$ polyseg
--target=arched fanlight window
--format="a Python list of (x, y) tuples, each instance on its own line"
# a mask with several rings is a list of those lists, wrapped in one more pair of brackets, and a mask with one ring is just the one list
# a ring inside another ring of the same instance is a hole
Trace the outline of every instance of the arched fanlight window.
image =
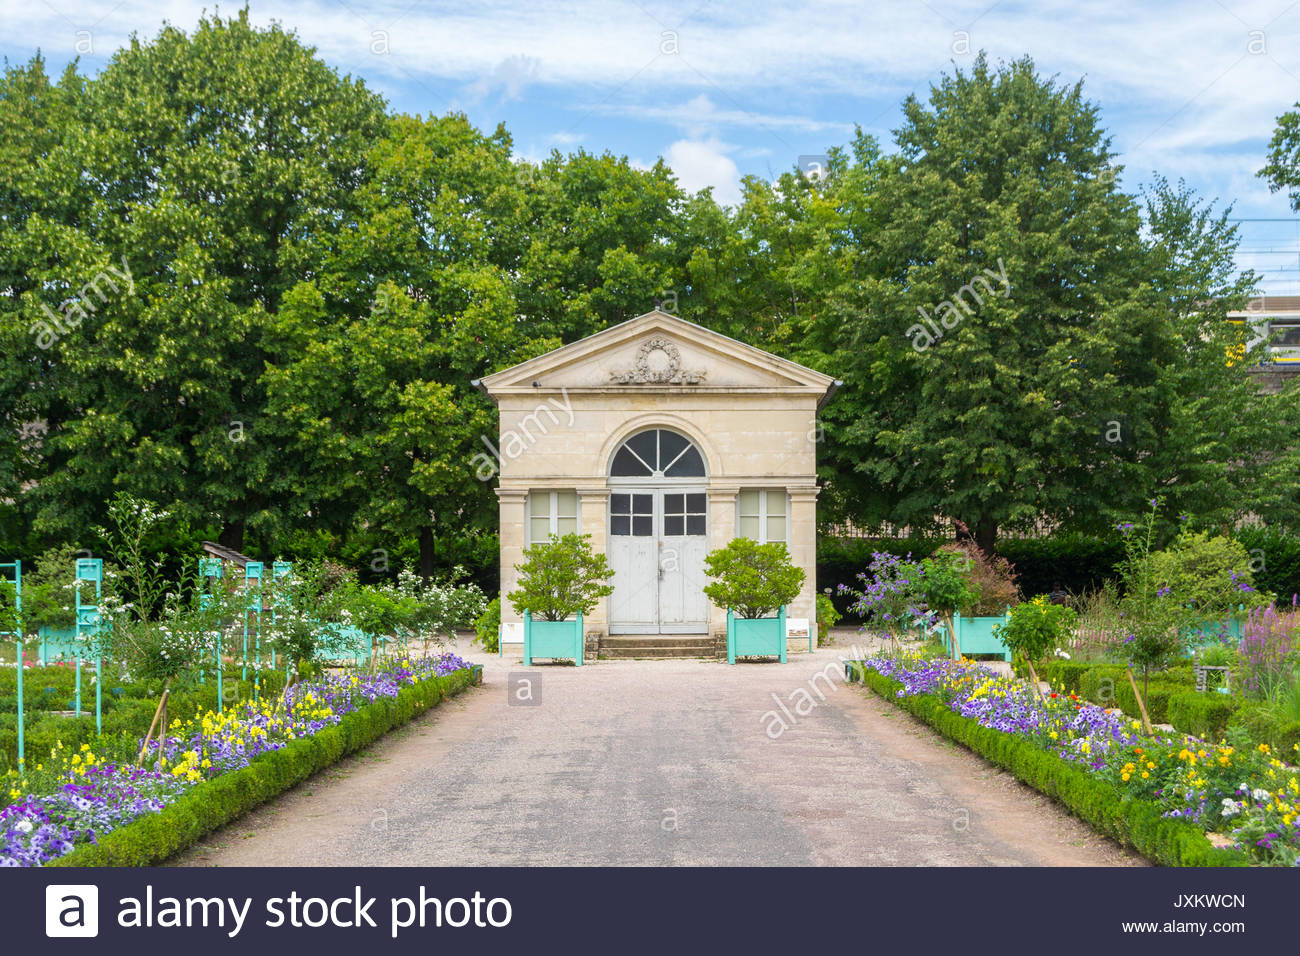
[(652, 429), (635, 434), (625, 442), (614, 456), (610, 471), (611, 477), (655, 477), (678, 478), (703, 477), (706, 473), (703, 458), (699, 451), (688, 439), (677, 433), (664, 429)]

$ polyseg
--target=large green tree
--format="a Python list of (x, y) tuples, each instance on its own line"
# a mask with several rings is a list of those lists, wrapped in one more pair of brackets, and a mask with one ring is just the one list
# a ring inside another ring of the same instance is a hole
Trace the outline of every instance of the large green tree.
[(396, 116), (367, 157), (367, 179), (357, 194), (361, 213), (356, 224), (333, 237), (319, 276), (302, 281), (286, 298), (275, 325), (276, 346), (264, 376), (277, 443), (314, 464), (309, 473), (292, 472), (272, 484), (301, 514), (346, 513), (351, 524), (380, 530), (393, 551), (402, 537), (418, 540), (421, 572), (434, 573), (438, 533), (486, 532), (494, 523), (495, 499), (475, 464), (475, 455), (486, 451), (482, 436), (495, 442), (495, 411), (470, 383), (487, 371), (537, 353), (518, 317), (512, 268), (517, 261), (523, 196), (505, 132), (484, 136), (461, 115), (430, 119)]
[(856, 263), (825, 291), (821, 321), (836, 325), (845, 386), (835, 414), (852, 416), (833, 435), (828, 451), (861, 523), (925, 528), (952, 519), (990, 552), (1002, 530), (1058, 524), (1095, 528), (1156, 490), (1174, 488), (1190, 504), (1247, 509), (1250, 501), (1224, 495), (1249, 483), (1251, 441), (1233, 415), (1244, 415), (1249, 389), (1242, 366), (1227, 360), (1242, 341), (1240, 330), (1221, 319), (1250, 281), (1233, 282), (1218, 269), (1234, 240), (1187, 197), (1160, 186), (1146, 212), (1151, 239), (1143, 240), (1143, 208), (1119, 189), (1107, 138), (1079, 84), (1064, 86), (1038, 76), (1028, 58), (993, 69), (981, 55), (970, 71), (957, 71), (931, 90), (928, 102), (909, 96), (896, 140), (900, 151), (881, 166), (864, 144), (857, 182), (839, 193), (847, 225), (839, 240), (856, 248)]
[(32, 286), (22, 293), (21, 319), (45, 335), (50, 361), (63, 368), (64, 415), (50, 415), (42, 479), (30, 493), (38, 508), (38, 526), (62, 534), (91, 521), (115, 489), (125, 490), (191, 519), (216, 521), (224, 543), (239, 547), (246, 527), (269, 533), (284, 525), (281, 503), (265, 491), (271, 476), (311, 464), (288, 458), (262, 435), (262, 369), (273, 348), (274, 319), (286, 290), (319, 269), (309, 237), (338, 230), (355, 219), (366, 151), (385, 129), (384, 103), (357, 81), (339, 76), (289, 32), (251, 27), (246, 10), (233, 19), (203, 18), (192, 35), (168, 26), (149, 42), (133, 38), (75, 100), (69, 132), (32, 167), (35, 187), (60, 201), (58, 209), (29, 216), (20, 234)]

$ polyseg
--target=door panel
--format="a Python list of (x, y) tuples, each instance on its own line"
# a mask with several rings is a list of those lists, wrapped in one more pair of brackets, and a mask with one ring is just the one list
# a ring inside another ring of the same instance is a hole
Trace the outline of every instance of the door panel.
[(608, 537), (610, 562), (615, 573), (612, 583), (615, 590), (609, 599), (610, 633), (656, 633), (658, 624), (657, 593), (657, 538), (655, 532), (655, 494), (653, 490), (631, 489), (611, 494)]
[(659, 591), (659, 622), (663, 633), (703, 633), (707, 631), (708, 603), (702, 589), (705, 583), (704, 560), (707, 549), (707, 497), (704, 492), (685, 490), (664, 490), (661, 495), (662, 533), (660, 586)]

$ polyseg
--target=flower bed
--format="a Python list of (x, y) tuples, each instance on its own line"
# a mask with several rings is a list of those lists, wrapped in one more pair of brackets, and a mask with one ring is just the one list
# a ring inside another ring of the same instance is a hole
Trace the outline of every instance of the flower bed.
[[(441, 699), (442, 678), (472, 676), (472, 666), (453, 654), (394, 662), (372, 675), (343, 674), (295, 687), (279, 700), (250, 703), (221, 714), (210, 712), (188, 722), (173, 722), (163, 743), (163, 756), (146, 769), (103, 763), (87, 744), (71, 755), (51, 754), (62, 781), (52, 792), (28, 793), (0, 811), (0, 865), (18, 866), (77, 861), (85, 865), (155, 862), (330, 763)], [(145, 840), (113, 839), (140, 825), (159, 822), (180, 808), (193, 815), (186, 826), (172, 819), (169, 826), (153, 827)], [(202, 789), (252, 773), (250, 786), (232, 786), (230, 799), (195, 799)], [(99, 845), (106, 836), (123, 850), (117, 857)], [(275, 758), (277, 773), (257, 773), (268, 758)], [(195, 808), (205, 804), (201, 821)]]
[[(1245, 752), (1172, 735), (1143, 736), (1137, 721), (1106, 711), (1069, 694), (1040, 697), (1022, 682), (997, 676), (989, 669), (967, 662), (877, 658), (861, 663), (876, 690), (894, 698), (944, 732), (1016, 772), (1017, 776), (1061, 799), (1079, 815), (1162, 862), (1173, 864), (1231, 862), (1195, 844), (1202, 830), (1223, 834), (1255, 862), (1269, 865), (1296, 865), (1300, 850), (1300, 771), (1279, 759), (1266, 744)], [(1150, 808), (1165, 825), (1144, 821), (1140, 834), (1135, 823)], [(1056, 770), (1042, 764), (1028, 750), (1054, 758)], [(1181, 823), (1194, 823), (1185, 834), (1168, 828)]]

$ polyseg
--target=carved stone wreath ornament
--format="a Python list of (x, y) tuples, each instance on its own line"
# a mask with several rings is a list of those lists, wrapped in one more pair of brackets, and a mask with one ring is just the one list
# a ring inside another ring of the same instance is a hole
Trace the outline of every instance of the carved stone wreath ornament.
[[(681, 355), (675, 344), (663, 338), (653, 338), (644, 342), (639, 348), (633, 367), (623, 371), (611, 371), (610, 376), (611, 381), (618, 384), (678, 384), (693, 385), (704, 381), (706, 370), (682, 370), (681, 365)], [(662, 353), (663, 363), (652, 363), (652, 356), (657, 352)]]

